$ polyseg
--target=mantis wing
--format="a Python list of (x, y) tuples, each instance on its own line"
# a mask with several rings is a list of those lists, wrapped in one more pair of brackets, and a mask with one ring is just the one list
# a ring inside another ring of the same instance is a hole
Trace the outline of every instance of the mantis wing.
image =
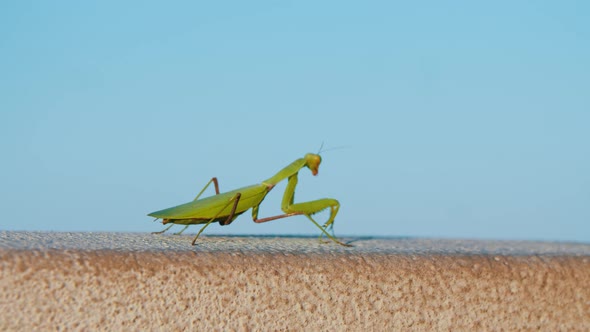
[(234, 197), (237, 193), (241, 193), (241, 198), (236, 209), (235, 213), (238, 214), (260, 204), (268, 192), (268, 187), (262, 184), (245, 187), (217, 195), (208, 197), (169, 208), (153, 212), (147, 215), (152, 217), (166, 219), (188, 219), (192, 218), (199, 219), (205, 219), (212, 218), (217, 215), (220, 216), (226, 216), (230, 214), (232, 206), (228, 206), (220, 213), (220, 209), (227, 205), (227, 202)]

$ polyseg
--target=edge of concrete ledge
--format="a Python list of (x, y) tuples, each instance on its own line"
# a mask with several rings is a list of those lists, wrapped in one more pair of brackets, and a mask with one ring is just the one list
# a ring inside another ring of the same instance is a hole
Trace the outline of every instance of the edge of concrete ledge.
[(380, 237), (340, 237), (343, 242), (354, 245), (350, 247), (343, 247), (328, 241), (321, 243), (316, 236), (226, 236), (204, 235), (199, 238), (196, 246), (191, 245), (194, 234), (181, 235), (138, 233), (92, 232), (39, 232), (17, 231), (0, 231), (0, 250), (109, 250), (125, 252), (152, 252), (181, 251), (214, 253), (219, 252), (236, 252), (263, 253), (320, 254), (334, 253), (357, 254), (408, 254), (477, 255), (501, 255), (520, 256), (524, 255), (567, 256), (590, 256), (590, 243), (533, 241), (489, 240), (398, 237), (394, 238)]
[(196, 247), (190, 246), (191, 236), (158, 235), (133, 233), (0, 232), (0, 263), (2, 267), (0, 283), (0, 330), (118, 329), (297, 330), (417, 330), (590, 330), (590, 244), (577, 243), (397, 238), (342, 238), (355, 246), (351, 248), (319, 243), (316, 237), (288, 237), (204, 236)]

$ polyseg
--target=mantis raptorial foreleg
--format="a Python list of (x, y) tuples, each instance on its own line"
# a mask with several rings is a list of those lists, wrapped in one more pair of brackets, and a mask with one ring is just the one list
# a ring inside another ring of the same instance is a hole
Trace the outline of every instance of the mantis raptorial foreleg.
[(238, 205), (241, 195), (241, 193), (236, 193), (236, 195), (231, 198), (219, 211), (216, 215), (207, 222), (200, 230), (195, 237), (192, 243), (192, 245), (194, 245), (199, 236), (204, 230), (207, 226), (209, 226), (212, 222), (216, 220), (223, 211), (225, 209), (233, 202), (233, 206), (231, 211), (227, 219), (223, 222), (218, 222), (222, 225), (227, 225), (231, 223), (233, 221), (236, 209)]
[[(309, 215), (306, 215), (307, 218), (319, 228), (322, 232), (324, 234), (330, 239), (336, 243), (347, 247), (352, 247), (352, 245), (343, 243), (339, 241), (333, 236), (331, 235), (321, 226)], [(321, 234), (320, 236), (320, 242), (321, 240)]]
[[(282, 200), (282, 209), (286, 214), (258, 219), (257, 217), (258, 211), (258, 206), (253, 208), (253, 222), (260, 223), (297, 215), (304, 215), (323, 232), (322, 233), (335, 242), (344, 246), (350, 246), (339, 241), (333, 236), (329, 234), (326, 230), (327, 227), (332, 227), (340, 206), (339, 202), (337, 200), (328, 198), (299, 203), (294, 203), (294, 197), (295, 189), (298, 181), (297, 173), (290, 177)], [(330, 217), (323, 227), (318, 224), (311, 216), (311, 215), (321, 211), (330, 207)]]

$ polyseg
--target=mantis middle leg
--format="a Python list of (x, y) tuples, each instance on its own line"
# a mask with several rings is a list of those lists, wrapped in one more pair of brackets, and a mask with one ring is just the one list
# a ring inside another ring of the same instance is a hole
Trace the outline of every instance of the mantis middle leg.
[(217, 220), (220, 216), (219, 216), (225, 208), (227, 208), (233, 201), (233, 205), (229, 215), (228, 215), (227, 219), (223, 222), (219, 221), (220, 224), (225, 225), (229, 224), (234, 218), (236, 209), (238, 205), (241, 195), (241, 193), (236, 193), (219, 211), (216, 215), (207, 222), (200, 230), (195, 237), (191, 245), (195, 245), (196, 241), (201, 233), (203, 232), (206, 227), (210, 225), (213, 221)]
[[(213, 177), (203, 188), (198, 194), (193, 201), (196, 201), (213, 181), (215, 189), (217, 195), (220, 193), (219, 188), (218, 181), (216, 177)], [(152, 232), (152, 234), (161, 234), (165, 232), (171, 228), (174, 224), (171, 224), (163, 230), (161, 231), (156, 232)], [(185, 225), (185, 227), (180, 231), (176, 233), (173, 234), (175, 235), (179, 235), (187, 229), (189, 225)]]
[[(216, 195), (220, 194), (218, 181), (216, 177), (213, 177), (204, 187), (198, 194), (193, 201), (199, 200), (198, 199), (211, 183), (213, 182), (214, 184)], [(185, 225), (185, 227), (181, 230), (178, 232), (174, 233), (174, 235), (179, 235), (183, 233), (189, 226), (190, 225)]]
[[(345, 246), (352, 246), (339, 241), (325, 230), (328, 226), (332, 226), (339, 209), (340, 205), (337, 200), (329, 198), (320, 199), (312, 201), (299, 203), (294, 203), (294, 199), (295, 189), (298, 181), (297, 172), (289, 178), (284, 194), (281, 207), (285, 214), (259, 219), (257, 218), (258, 210), (258, 206), (253, 208), (253, 221), (259, 223), (265, 222), (297, 215), (304, 215), (321, 230), (323, 234), (336, 243)], [(323, 227), (318, 224), (311, 216), (312, 215), (330, 207), (330, 217)]]

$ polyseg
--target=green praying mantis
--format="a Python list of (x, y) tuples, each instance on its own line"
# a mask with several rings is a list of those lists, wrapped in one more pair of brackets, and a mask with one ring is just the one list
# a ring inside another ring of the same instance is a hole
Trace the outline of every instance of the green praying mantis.
[[(162, 233), (171, 228), (174, 224), (185, 225), (183, 229), (175, 234), (180, 234), (192, 224), (204, 224), (193, 240), (192, 245), (196, 243), (199, 236), (210, 223), (217, 222), (221, 225), (229, 225), (240, 215), (252, 208), (252, 218), (254, 222), (261, 223), (283, 218), (299, 215), (304, 215), (321, 230), (320, 240), (323, 234), (336, 243), (343, 246), (351, 246), (338, 240), (326, 230), (332, 227), (340, 206), (336, 199), (326, 198), (300, 203), (294, 203), (295, 188), (298, 182), (298, 173), (302, 168), (307, 167), (313, 175), (317, 175), (321, 159), (319, 154), (308, 153), (285, 167), (273, 176), (257, 184), (222, 193), (220, 193), (217, 178), (213, 177), (198, 194), (193, 201), (166, 209), (150, 213), (149, 216), (161, 219), (163, 224), (172, 224), (160, 232), (153, 233)], [(281, 208), (284, 214), (258, 219), (259, 206), (274, 186), (285, 179), (289, 179), (282, 200)], [(313, 219), (312, 215), (328, 208), (330, 209), (330, 217), (322, 227)], [(211, 183), (214, 183), (216, 195), (200, 199), (199, 198)]]

